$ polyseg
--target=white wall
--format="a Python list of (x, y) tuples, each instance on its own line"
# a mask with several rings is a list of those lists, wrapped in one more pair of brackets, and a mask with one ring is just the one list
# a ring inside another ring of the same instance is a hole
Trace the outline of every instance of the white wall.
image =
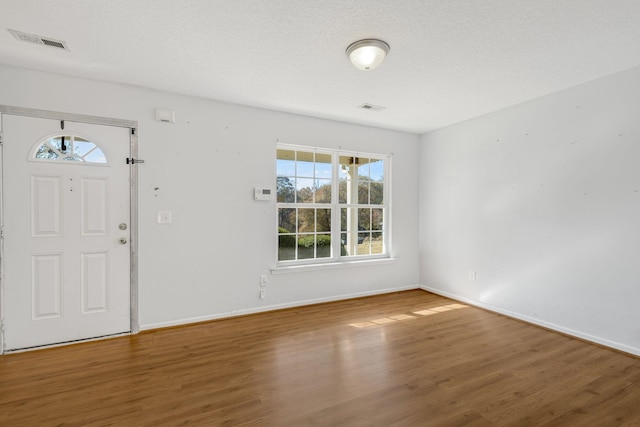
[[(640, 68), (636, 68), (422, 136), (420, 151), (420, 258), (421, 280), (425, 288), (640, 355), (640, 149)], [(469, 270), (477, 271), (477, 281), (469, 281)]]
[[(140, 293), (140, 319), (143, 329), (273, 308), (416, 287), (418, 283), (418, 136), (410, 134), (234, 105), (139, 88), (37, 72), (0, 65), (0, 104), (22, 107), (135, 120), (139, 122), (139, 157), (147, 162), (139, 167)], [(346, 268), (272, 275), (269, 269), (275, 265), (276, 224), (275, 203), (253, 201), (253, 187), (258, 186), (275, 186), (275, 153), (277, 141), (297, 144), (385, 154), (393, 153), (393, 262)], [(175, 109), (177, 123), (172, 125), (153, 121), (153, 112), (156, 107)], [(156, 225), (157, 210), (173, 211), (173, 225)], [(258, 283), (261, 274), (268, 274), (267, 298), (260, 301)]]

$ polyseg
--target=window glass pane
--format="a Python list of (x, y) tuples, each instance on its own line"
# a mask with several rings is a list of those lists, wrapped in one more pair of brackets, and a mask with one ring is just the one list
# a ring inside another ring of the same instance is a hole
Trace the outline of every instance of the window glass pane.
[[(360, 180), (357, 187), (358, 195), (357, 199), (359, 204), (369, 204), (369, 182)], [(355, 202), (350, 202), (353, 203)]]
[(295, 190), (295, 178), (293, 178), (282, 176), (278, 176), (276, 184), (277, 194), (277, 201), (283, 203), (294, 203), (296, 191)]
[(90, 142), (85, 139), (79, 137), (75, 137), (73, 142), (74, 148), (73, 152), (80, 156), (84, 156), (91, 150), (97, 146), (94, 143)]
[[(359, 242), (358, 229), (362, 227), (359, 223), (358, 212), (358, 208), (343, 208), (341, 211), (342, 230), (346, 232), (343, 235), (346, 250), (349, 255), (355, 255), (357, 252), (357, 246)], [(369, 209), (361, 209), (365, 211)]]
[(340, 252), (345, 252), (349, 256), (353, 256), (359, 254), (358, 246), (363, 242), (363, 238), (358, 232), (359, 228), (363, 232), (368, 229), (369, 221), (369, 213), (370, 209), (366, 208), (341, 208), (341, 227), (343, 232), (341, 235), (341, 242), (343, 246)]
[(361, 231), (368, 230), (366, 231), (371, 230), (371, 224), (370, 217), (371, 209), (367, 208), (359, 208), (358, 211), (358, 230)]
[[(352, 197), (352, 191), (350, 184), (352, 179), (357, 181), (357, 169), (355, 165), (356, 158), (350, 156), (339, 156), (339, 203), (355, 203), (355, 193)], [(353, 198), (354, 201), (348, 201), (349, 196)]]
[[(59, 152), (55, 147), (54, 140), (49, 140), (49, 144), (45, 143), (40, 146), (35, 154), (35, 158), (39, 159), (50, 160), (57, 160), (59, 156), (58, 154)], [(58, 147), (59, 145), (59, 139), (58, 141)]]
[(370, 194), (369, 184), (371, 180), (370, 177), (370, 164), (369, 166), (370, 159), (366, 158), (358, 158), (358, 200), (358, 204), (369, 204), (369, 192)]
[(339, 164), (340, 170), (339, 172), (340, 178), (345, 178), (345, 179), (349, 178), (349, 177), (352, 172), (350, 167), (355, 164), (355, 160), (354, 157), (341, 155), (339, 158)]
[(313, 203), (314, 199), (314, 183), (312, 178), (298, 178), (296, 181), (297, 196), (296, 203)]
[(298, 235), (298, 259), (311, 259), (315, 257), (315, 235), (312, 234), (308, 235)]
[(382, 232), (373, 232), (371, 235), (371, 253), (374, 254), (382, 254), (383, 252), (384, 245), (383, 244), (383, 236)]
[[(55, 137), (50, 139), (49, 141), (45, 142), (47, 144), (60, 152), (63, 152), (62, 147), (62, 141), (63, 137), (59, 136), (60, 137)], [(65, 136), (65, 142), (69, 138)]]
[(94, 143), (82, 138), (78, 137), (73, 137), (73, 151), (74, 155), (78, 156), (77, 161), (83, 161), (93, 163), (106, 163), (106, 157), (102, 151)]
[(370, 160), (366, 158), (357, 158), (358, 170), (358, 177), (363, 178), (368, 181), (370, 178), (370, 169), (369, 162)]
[(278, 261), (295, 260), (296, 258), (296, 235), (284, 235), (280, 234), (278, 237), (279, 244), (278, 249)]
[(343, 204), (347, 203), (347, 186), (349, 181), (345, 180), (347, 179), (340, 178), (339, 184), (338, 187), (338, 191), (339, 203)]
[(369, 255), (370, 253), (370, 234), (368, 233), (364, 233), (360, 232), (362, 233), (358, 233), (358, 239), (357, 254), (360, 255)]
[(384, 180), (384, 160), (378, 159), (371, 159), (370, 168), (370, 177), (372, 181), (376, 181), (381, 182)]
[(347, 233), (341, 233), (341, 256), (350, 256), (353, 254), (348, 244), (348, 237)]
[(384, 200), (384, 194), (383, 192), (384, 188), (384, 184), (381, 182), (373, 182), (373, 180), (370, 184), (370, 204), (375, 204), (379, 205), (383, 204)]
[(299, 177), (314, 178), (314, 153), (298, 151), (297, 154), (296, 171), (296, 175)]
[(95, 143), (89, 141), (83, 138), (74, 136), (69, 138), (72, 140), (72, 146), (71, 151), (76, 161), (81, 161), (95, 163), (107, 163), (106, 156), (101, 149), (97, 147)]
[(316, 153), (315, 160), (315, 178), (332, 179), (332, 156), (329, 154), (322, 154)]
[(330, 234), (318, 234), (316, 242), (316, 254), (317, 258), (327, 258), (331, 256), (331, 238)]
[(296, 230), (296, 218), (295, 214), (296, 212), (295, 208), (278, 208), (278, 223), (279, 233), (294, 233)]
[(316, 232), (331, 232), (331, 209), (316, 209)]
[(85, 162), (94, 163), (101, 163), (106, 164), (107, 162), (106, 156), (101, 149), (100, 149), (96, 147), (95, 148), (89, 151), (85, 154), (83, 158)]
[(286, 176), (291, 177), (295, 176), (295, 151), (291, 150), (287, 150), (277, 149), (277, 176)]
[(371, 210), (372, 217), (371, 218), (371, 229), (375, 231), (382, 231), (383, 229), (383, 209), (382, 209), (375, 208)]
[(297, 230), (299, 233), (304, 232), (315, 232), (315, 209), (311, 208), (302, 208), (298, 210), (298, 226)]
[(384, 160), (378, 159), (371, 159), (370, 168), (370, 204), (383, 204), (384, 200), (383, 189), (384, 191)]
[(326, 179), (316, 179), (315, 182), (316, 193), (315, 196), (315, 203), (331, 203), (331, 181)]

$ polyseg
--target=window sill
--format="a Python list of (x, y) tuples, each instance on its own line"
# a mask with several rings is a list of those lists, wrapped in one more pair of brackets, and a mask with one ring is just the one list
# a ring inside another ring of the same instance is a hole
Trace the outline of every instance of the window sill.
[(372, 266), (392, 264), (396, 262), (396, 258), (391, 258), (388, 257), (384, 258), (380, 258), (360, 260), (334, 262), (298, 265), (282, 266), (271, 268), (271, 273), (275, 275), (293, 273), (337, 269)]

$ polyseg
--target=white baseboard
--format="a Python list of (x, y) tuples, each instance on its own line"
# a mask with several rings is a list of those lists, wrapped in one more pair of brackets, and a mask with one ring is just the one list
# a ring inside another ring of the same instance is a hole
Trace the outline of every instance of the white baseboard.
[(571, 336), (603, 346), (612, 348), (636, 356), (640, 356), (640, 348), (630, 346), (616, 342), (600, 337), (578, 331), (555, 324), (507, 310), (474, 300), (434, 288), (422, 285), (418, 288), (432, 293), (472, 305), (513, 318), (549, 329)]
[(201, 322), (239, 316), (258, 313), (322, 303), (357, 298), (403, 291), (408, 290), (419, 289), (419, 285), (411, 285), (402, 287), (390, 288), (326, 297), (265, 306), (256, 307), (202, 316), (187, 318), (164, 322), (153, 323), (140, 325), (140, 331), (149, 330), (184, 325)]

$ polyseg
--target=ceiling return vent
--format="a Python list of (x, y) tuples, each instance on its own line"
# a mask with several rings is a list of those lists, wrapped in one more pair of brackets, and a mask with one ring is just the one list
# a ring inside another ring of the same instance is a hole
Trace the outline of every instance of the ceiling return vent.
[(385, 107), (375, 105), (366, 103), (360, 105), (356, 108), (372, 111), (381, 111), (385, 109)]
[(65, 42), (63, 41), (41, 36), (22, 32), (10, 29), (7, 30), (18, 40), (30, 43), (42, 45), (65, 50), (70, 50)]

